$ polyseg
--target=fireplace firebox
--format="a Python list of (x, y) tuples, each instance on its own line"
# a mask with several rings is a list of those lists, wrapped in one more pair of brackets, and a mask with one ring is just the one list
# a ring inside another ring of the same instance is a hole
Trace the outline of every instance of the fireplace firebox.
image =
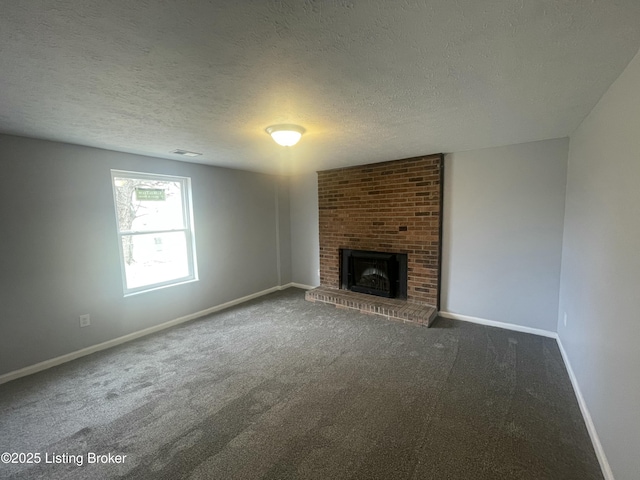
[(340, 249), (340, 268), (341, 288), (357, 292), (391, 298), (407, 299), (407, 254), (346, 249)]

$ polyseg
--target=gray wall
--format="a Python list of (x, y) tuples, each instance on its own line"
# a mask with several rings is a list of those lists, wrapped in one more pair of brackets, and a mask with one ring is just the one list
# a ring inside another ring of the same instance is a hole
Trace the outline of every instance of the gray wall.
[(291, 242), (290, 219), (290, 207), (289, 178), (285, 176), (277, 177), (276, 189), (277, 187), (277, 225), (278, 229), (277, 236), (279, 268), (279, 285), (286, 285), (291, 282)]
[(291, 204), (290, 208), (291, 220), (291, 255), (292, 281), (299, 284), (310, 286), (316, 286), (320, 285), (319, 272), (319, 238), (317, 173), (308, 174), (290, 177), (290, 188)]
[[(288, 260), (288, 184), (277, 177), (234, 170), (177, 162), (71, 145), (9, 136), (0, 136), (0, 158), (4, 186), (0, 190), (0, 346), (0, 374), (96, 344), (273, 287), (278, 285), (276, 228), (280, 228), (282, 257)], [(110, 171), (116, 169), (188, 176), (192, 178), (193, 199), (199, 281), (123, 298)], [(91, 313), (92, 326), (79, 329), (78, 315)], [(276, 194), (282, 207), (280, 226), (276, 221)], [(286, 279), (291, 271), (285, 262), (281, 274)], [(278, 194), (277, 181), (284, 184), (284, 191)]]
[[(639, 307), (640, 281), (640, 55), (639, 53), (571, 137), (569, 159), (558, 332), (616, 479), (621, 480), (637, 479), (640, 471), (640, 340), (640, 322)], [(565, 311), (567, 315), (567, 327), (563, 326)]]
[(445, 158), (443, 237), (443, 261), (441, 310), (454, 313), (554, 332), (556, 328), (565, 192), (568, 139), (552, 140), (449, 154)]

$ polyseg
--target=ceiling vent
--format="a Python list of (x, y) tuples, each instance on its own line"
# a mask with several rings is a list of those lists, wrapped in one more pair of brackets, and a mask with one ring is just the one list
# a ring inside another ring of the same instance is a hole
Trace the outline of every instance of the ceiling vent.
[(170, 153), (183, 156), (190, 157), (196, 157), (202, 155), (202, 153), (193, 152), (185, 150), (179, 149), (174, 150)]

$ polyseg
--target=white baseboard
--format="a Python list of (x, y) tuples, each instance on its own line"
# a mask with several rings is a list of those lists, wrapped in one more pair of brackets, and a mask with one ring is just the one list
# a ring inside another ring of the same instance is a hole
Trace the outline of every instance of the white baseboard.
[(474, 317), (451, 312), (441, 311), (437, 314), (442, 317), (474, 323), (489, 326), (527, 333), (553, 338), (557, 338), (557, 334), (556, 332), (508, 323)]
[(560, 339), (557, 333), (555, 332), (486, 319), (453, 313), (440, 311), (437, 315), (447, 318), (485, 325), (511, 330), (539, 335), (555, 339), (558, 345), (564, 363), (566, 368), (584, 420), (605, 480), (615, 480), (589, 411), (572, 368), (568, 357)]
[(615, 480), (612, 471), (598, 435), (594, 424), (581, 391), (567, 354), (559, 337), (556, 340), (573, 387), (582, 414), (590, 437), (605, 480)]
[(210, 314), (286, 288), (296, 284), (286, 284), (288, 285), (274, 287), (258, 292), (197, 312), (165, 322), (161, 324), (135, 332), (98, 344), (88, 347), (51, 359), (10, 372), (0, 375), (0, 384), (44, 370), (73, 360), (96, 352), (116, 346), (150, 334), (187, 322)]
[(317, 287), (308, 285), (292, 282), (284, 286), (284, 288), (293, 287), (306, 290), (310, 290)]

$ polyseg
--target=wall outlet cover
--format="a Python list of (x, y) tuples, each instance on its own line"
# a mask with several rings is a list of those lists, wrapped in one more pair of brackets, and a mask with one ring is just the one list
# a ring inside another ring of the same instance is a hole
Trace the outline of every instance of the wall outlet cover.
[(91, 325), (90, 316), (89, 314), (83, 314), (85, 315), (80, 315), (80, 327), (85, 327)]

